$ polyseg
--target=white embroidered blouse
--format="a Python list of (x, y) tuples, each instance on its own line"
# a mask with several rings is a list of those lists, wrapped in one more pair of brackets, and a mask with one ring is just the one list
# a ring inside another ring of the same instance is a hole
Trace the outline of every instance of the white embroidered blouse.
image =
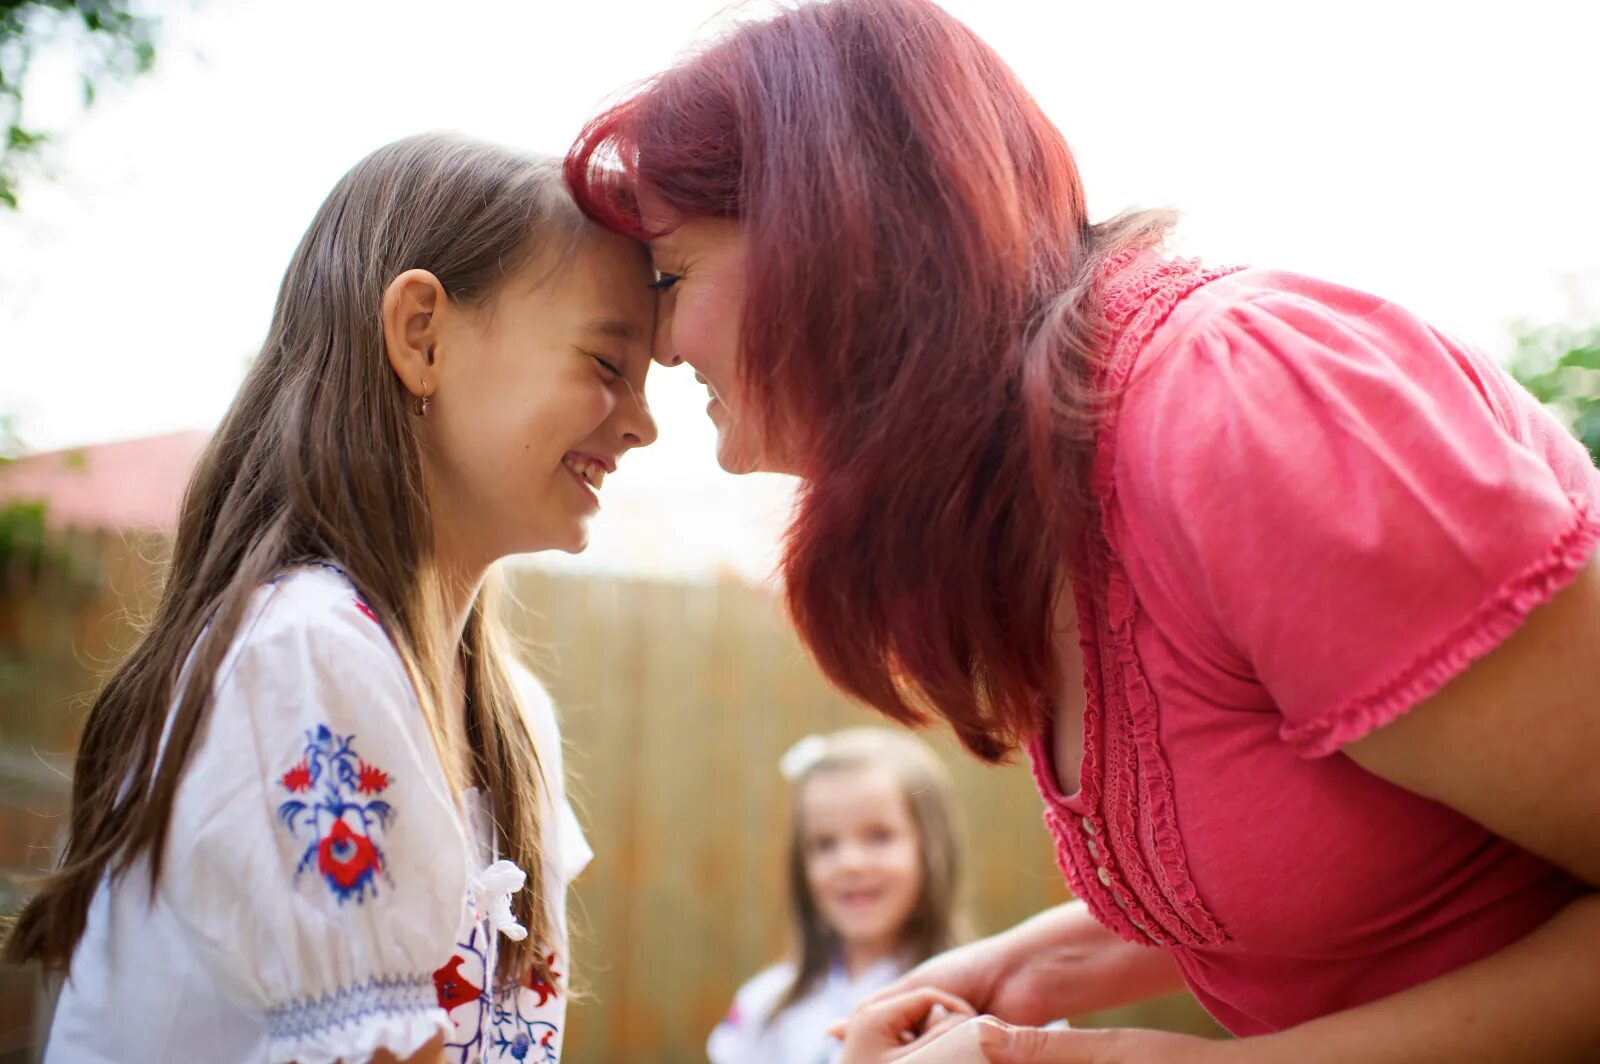
[(195, 1064), (361, 1064), (381, 1047), (403, 1059), (443, 1031), (451, 1064), (516, 1061), (552, 1064), (559, 1060), (566, 1000), (565, 892), (592, 855), (564, 794), (559, 730), (549, 697), (526, 669), (511, 667), (546, 776), (543, 874), (556, 940), (542, 945), (556, 976), (495, 994), (487, 989), (501, 936), (525, 934), (510, 916), (509, 897), (526, 878), (514, 864), (496, 859), (487, 800), (471, 789), (454, 801), (404, 667), (372, 611), (332, 565), (295, 569), (258, 592), (215, 681), (215, 703), (190, 758), (174, 803), (163, 872), (152, 893), (145, 861), (98, 890), (56, 1010), (45, 1057), (52, 1064), (181, 1060)]
[(706, 1053), (712, 1064), (834, 1064), (842, 1052), (842, 1043), (826, 1032), (834, 1024), (849, 1017), (858, 1004), (902, 975), (909, 967), (899, 958), (879, 960), (852, 979), (841, 964), (835, 963), (807, 994), (784, 1011), (774, 1015), (777, 1004), (794, 979), (796, 970), (792, 962), (779, 963), (757, 974), (740, 987), (730, 1010), (709, 1036)]

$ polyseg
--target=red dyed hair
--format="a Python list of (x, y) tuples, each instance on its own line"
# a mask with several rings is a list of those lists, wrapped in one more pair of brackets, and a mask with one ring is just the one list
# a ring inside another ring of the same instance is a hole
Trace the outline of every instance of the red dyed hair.
[(767, 21), (746, 24), (591, 121), (567, 156), (567, 180), (585, 213), (612, 229), (646, 238), (631, 190), (643, 184), (684, 215), (737, 218), (749, 249), (741, 331), (740, 389), (766, 431), (797, 442), (803, 483), (782, 563), (791, 615), (824, 672), (840, 687), (903, 723), (922, 724), (937, 712), (977, 756), (997, 761), (1035, 729), (1057, 679), (1051, 632), (1055, 602), (1091, 517), (1084, 472), (1092, 439), (1094, 330), (1089, 279), (1103, 256), (1160, 238), (1165, 216), (1127, 216), (1091, 227), (1077, 168), (1062, 137), (1002, 61), (967, 28), (926, 0), (831, 0), (798, 5)]

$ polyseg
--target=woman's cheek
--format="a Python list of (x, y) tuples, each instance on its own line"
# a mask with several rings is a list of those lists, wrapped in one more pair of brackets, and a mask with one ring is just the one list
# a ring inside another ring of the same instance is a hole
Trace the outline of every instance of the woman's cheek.
[(679, 356), (692, 363), (713, 382), (719, 393), (726, 400), (726, 391), (733, 387), (737, 345), (737, 317), (726, 315), (724, 307), (716, 300), (716, 292), (713, 288), (686, 298), (680, 297), (673, 313), (672, 330), (673, 349)]

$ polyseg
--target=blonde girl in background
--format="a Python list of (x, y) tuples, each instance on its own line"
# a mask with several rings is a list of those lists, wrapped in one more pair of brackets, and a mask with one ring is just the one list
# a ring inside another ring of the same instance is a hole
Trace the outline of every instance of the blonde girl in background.
[(549, 699), (507, 656), (493, 596), (495, 561), (514, 552), (583, 549), (604, 473), (657, 432), (642, 399), (654, 305), (642, 246), (584, 222), (561, 187), (557, 164), (459, 138), (425, 135), (383, 147), (348, 172), (322, 206), (289, 263), (266, 342), (191, 480), (159, 608), (147, 633), (96, 699), (77, 755), (69, 836), (61, 865), (19, 917), (6, 957), (67, 970), (46, 1060), (242, 1064), (558, 1060), (570, 966), (563, 925), (565, 886), (589, 855), (563, 793), (559, 736)]
[(785, 755), (779, 767), (790, 784), (792, 819), (787, 861), (794, 943), (792, 958), (760, 972), (740, 988), (726, 1017), (712, 1032), (707, 1049), (712, 1064), (823, 1064), (837, 1059), (843, 1046), (828, 1030), (864, 999), (922, 961), (966, 937), (966, 921), (958, 904), (962, 863), (950, 782), (946, 769), (925, 743), (909, 734), (876, 727), (861, 727), (803, 739)]

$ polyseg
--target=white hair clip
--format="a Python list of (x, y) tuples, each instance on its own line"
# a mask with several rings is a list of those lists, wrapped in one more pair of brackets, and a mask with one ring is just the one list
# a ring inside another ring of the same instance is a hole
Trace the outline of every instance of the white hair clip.
[(801, 739), (791, 746), (782, 756), (779, 761), (779, 771), (785, 780), (793, 782), (801, 777), (823, 759), (827, 750), (827, 742), (821, 735), (812, 734)]

